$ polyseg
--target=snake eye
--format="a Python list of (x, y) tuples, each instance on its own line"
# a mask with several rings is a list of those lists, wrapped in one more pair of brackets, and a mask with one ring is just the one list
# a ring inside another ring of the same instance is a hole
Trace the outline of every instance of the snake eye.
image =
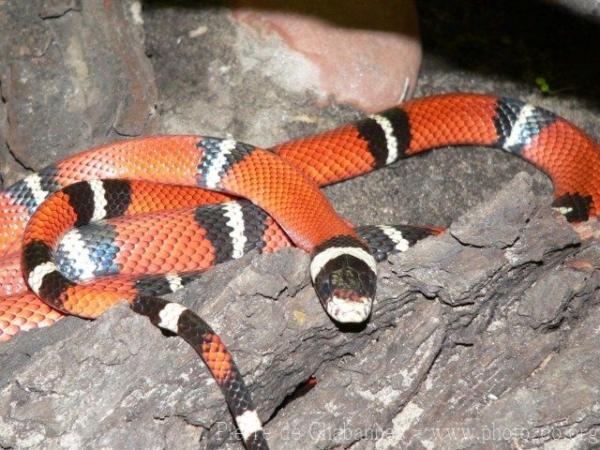
[(332, 290), (331, 288), (332, 284), (329, 278), (328, 277), (324, 277), (319, 283), (315, 283), (316, 288), (319, 299), (325, 298), (329, 298), (331, 294)]

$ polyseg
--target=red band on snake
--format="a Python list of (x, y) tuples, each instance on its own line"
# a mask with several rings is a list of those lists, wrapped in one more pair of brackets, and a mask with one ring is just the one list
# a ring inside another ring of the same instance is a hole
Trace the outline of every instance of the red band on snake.
[[(70, 314), (93, 318), (118, 301), (128, 301), (135, 311), (148, 316), (152, 322), (185, 338), (200, 353), (223, 391), (249, 448), (267, 448), (250, 396), (242, 400), (231, 398), (237, 388), (247, 393), (230, 355), (208, 325), (186, 308), (148, 295), (167, 292), (168, 278), (140, 278), (140, 274), (118, 270), (122, 275), (79, 284), (61, 274), (54, 258), (61, 235), (73, 226), (87, 225), (90, 221), (164, 209), (185, 208), (228, 200), (230, 195), (248, 198), (269, 213), (295, 245), (312, 253), (310, 274), (323, 307), (336, 321), (361, 322), (368, 318), (375, 292), (376, 272), (373, 248), (335, 212), (316, 187), (365, 173), (423, 151), (448, 145), (475, 144), (500, 148), (533, 163), (551, 177), (556, 192), (555, 206), (571, 221), (581, 221), (597, 214), (600, 201), (600, 150), (598, 144), (573, 125), (547, 111), (510, 99), (468, 94), (453, 94), (420, 99), (322, 134), (282, 144), (268, 152), (239, 142), (194, 136), (159, 136), (114, 143), (82, 153), (27, 177), (0, 194), (0, 254), (5, 260), (4, 293), (21, 291), (22, 285), (14, 269), (14, 256), (22, 246), (22, 273), (29, 287), (52, 307)], [(199, 266), (173, 267), (170, 283), (175, 285), (223, 259), (219, 255), (226, 241), (213, 238), (214, 228), (204, 226), (197, 216), (239, 224), (242, 206), (237, 205), (224, 212), (182, 212), (181, 221), (205, 231), (193, 246), (204, 256)], [(163, 196), (156, 194), (151, 185), (127, 180), (157, 181), (188, 186), (163, 188)], [(231, 247), (231, 258), (247, 250), (239, 238)], [(195, 187), (216, 189), (226, 194), (206, 194)], [(262, 236), (254, 241), (257, 248), (267, 249)], [(263, 231), (274, 225), (263, 215)], [(21, 293), (16, 302), (33, 294)], [(0, 309), (0, 320), (8, 314)], [(0, 308), (9, 300), (0, 300)]]

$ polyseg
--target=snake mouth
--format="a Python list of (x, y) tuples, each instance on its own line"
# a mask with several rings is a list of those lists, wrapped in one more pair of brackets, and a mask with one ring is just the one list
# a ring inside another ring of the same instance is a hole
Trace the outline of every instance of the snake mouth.
[(311, 264), (311, 276), (317, 294), (322, 305), (332, 319), (340, 323), (361, 323), (368, 319), (371, 312), (373, 300), (376, 289), (376, 268), (374, 259), (364, 248), (354, 247), (331, 247), (314, 255)]
[(340, 323), (361, 323), (367, 320), (370, 315), (372, 307), (372, 299), (367, 297), (362, 297), (352, 300), (336, 295), (334, 295), (325, 303), (325, 309), (331, 318)]

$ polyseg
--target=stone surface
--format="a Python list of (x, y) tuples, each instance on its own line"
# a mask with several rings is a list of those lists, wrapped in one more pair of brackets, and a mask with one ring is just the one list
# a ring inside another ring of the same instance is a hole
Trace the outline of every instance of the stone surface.
[[(374, 449), (423, 448), (589, 448), (598, 441), (598, 293), (600, 257), (597, 222), (578, 228), (580, 234), (597, 238), (585, 240), (549, 209), (548, 181), (523, 162), (497, 151), (461, 150), (435, 152), (327, 189), (337, 208), (357, 223), (406, 221), (453, 224), (449, 231), (383, 263), (374, 315), (365, 328), (340, 330), (328, 320), (318, 303), (306, 277), (307, 256), (296, 249), (269, 256), (251, 256), (215, 269), (190, 289), (174, 296), (202, 314), (228, 342), (252, 391), (274, 448), (333, 448)], [(51, 328), (23, 334), (0, 349), (0, 447), (35, 448), (184, 448), (241, 448), (221, 396), (194, 352), (177, 338), (168, 338), (121, 306), (92, 323), (70, 317)], [(316, 108), (317, 97), (265, 76), (261, 67), (272, 56), (237, 28), (228, 11), (198, 9), (195, 2), (160, 2), (126, 3), (130, 20), (142, 25), (158, 91), (157, 131), (232, 135), (263, 146), (327, 128), (362, 115), (347, 105)], [(438, 0), (420, 3), (426, 54), (417, 95), (456, 90), (494, 92), (522, 98), (558, 112), (598, 137), (597, 82), (593, 64), (573, 66), (573, 61), (589, 61), (598, 30), (581, 20), (535, 2), (508, 1), (495, 11), (482, 3)], [(83, 14), (88, 3), (65, 0), (39, 3), (27, 23), (38, 24), (37, 14), (47, 18)], [(89, 118), (98, 129), (111, 129), (115, 117), (97, 114)], [(542, 95), (534, 80), (540, 73), (549, 80), (553, 95)], [(317, 385), (303, 396), (291, 395), (313, 375)], [(12, 107), (3, 77), (2, 88), (7, 110)], [(46, 139), (45, 133), (32, 126), (32, 139)], [(0, 2), (1, 9), (30, 2)], [(533, 175), (512, 177), (523, 168)], [(61, 127), (69, 131), (68, 115)]]
[(3, 122), (5, 142), (10, 153), (3, 152), (3, 159), (13, 162), (2, 167), (2, 174), (8, 184), (22, 177), (28, 169), (37, 170), (71, 153), (126, 136), (134, 136), (149, 132), (157, 95), (152, 68), (144, 53), (142, 24), (135, 23), (131, 8), (134, 2), (130, 0), (119, 2), (80, 2), (72, 0), (7, 1), (0, 3), (0, 27), (4, 36), (0, 43), (0, 79), (7, 117)]
[[(274, 59), (283, 60), (284, 64), (266, 64), (263, 68), (270, 76), (290, 78), (299, 86), (314, 92), (321, 102), (334, 101), (339, 104), (349, 104), (369, 112), (376, 112), (393, 106), (411, 95), (415, 87), (421, 59), (421, 48), (418, 32), (416, 8), (413, 0), (382, 0), (363, 2), (300, 0), (281, 2), (269, 0), (256, 1), (234, 0), (229, 2), (233, 7), (233, 18), (259, 33), (256, 38), (264, 49), (273, 48)], [(304, 70), (298, 70), (298, 66), (304, 66)]]
[[(273, 448), (330, 448), (337, 445), (395, 450), (400, 445), (454, 448), (477, 447), (490, 442), (503, 443), (508, 435), (520, 444), (543, 443), (577, 430), (577, 440), (590, 441), (594, 432), (595, 403), (600, 387), (592, 373), (600, 368), (594, 355), (599, 276), (596, 270), (582, 271), (565, 264), (583, 258), (596, 267), (600, 264), (598, 240), (580, 242), (577, 234), (544, 203), (531, 194), (531, 177), (521, 173), (492, 199), (462, 216), (457, 230), (427, 240), (403, 255), (396, 255), (380, 266), (380, 285), (373, 315), (367, 326), (345, 331), (335, 327), (322, 311), (306, 278), (307, 255), (295, 249), (268, 256), (250, 256), (215, 269), (199, 282), (173, 297), (200, 312), (228, 342), (260, 407)], [(0, 419), (0, 445), (7, 447), (178, 447), (239, 448), (219, 391), (191, 349), (177, 338), (166, 338), (146, 321), (120, 306), (93, 323), (69, 317), (51, 328), (27, 333), (0, 347), (0, 408), (6, 412)], [(479, 233), (489, 219), (497, 223), (497, 234), (504, 237), (504, 227), (515, 230), (515, 236), (499, 248), (495, 232)], [(286, 397), (312, 375), (319, 381), (307, 394), (288, 402)], [(517, 244), (519, 253), (542, 255), (534, 261), (513, 262)], [(550, 392), (558, 387), (564, 405), (558, 414)], [(40, 348), (38, 340), (51, 330), (51, 339)], [(458, 430), (469, 430), (451, 441), (448, 436)], [(552, 235), (537, 232), (541, 228), (553, 229)], [(477, 247), (464, 243), (477, 240)]]
[(550, 3), (558, 4), (567, 9), (576, 13), (592, 19), (596, 21), (600, 21), (600, 2), (597, 0), (546, 0)]

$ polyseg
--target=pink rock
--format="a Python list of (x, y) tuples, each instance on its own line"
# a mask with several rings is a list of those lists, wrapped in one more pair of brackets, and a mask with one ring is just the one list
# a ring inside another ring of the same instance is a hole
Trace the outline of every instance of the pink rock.
[[(288, 56), (279, 54), (275, 58), (284, 61), (276, 70), (286, 72), (272, 75), (292, 79), (295, 89), (309, 89), (315, 92), (321, 104), (331, 99), (338, 103), (351, 104), (367, 111), (378, 111), (394, 105), (411, 94), (414, 88), (421, 60), (421, 53), (416, 10), (413, 0), (392, 1), (388, 0), (379, 0), (364, 2), (300, 0), (286, 1), (284, 6), (273, 0), (231, 0), (228, 4), (234, 7), (233, 18), (257, 33), (259, 39), (269, 42), (275, 37), (285, 45), (285, 52), (296, 53)], [(273, 71), (273, 64), (268, 64), (268, 70)]]

